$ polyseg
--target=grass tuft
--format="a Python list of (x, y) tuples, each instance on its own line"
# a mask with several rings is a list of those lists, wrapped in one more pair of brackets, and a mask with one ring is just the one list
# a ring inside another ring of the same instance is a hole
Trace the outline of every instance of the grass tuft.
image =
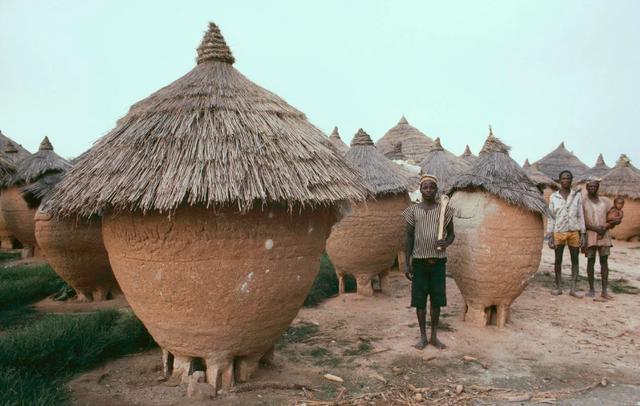
[(58, 276), (47, 264), (35, 266), (20, 266), (5, 268), (0, 268), (0, 308), (10, 305), (14, 305), (27, 304), (44, 298), (59, 291), (65, 284)]
[(315, 334), (319, 331), (319, 327), (313, 324), (307, 323), (300, 323), (289, 327), (279, 340), (276, 345), (277, 349), (283, 348), (292, 343), (300, 342), (309, 337)]

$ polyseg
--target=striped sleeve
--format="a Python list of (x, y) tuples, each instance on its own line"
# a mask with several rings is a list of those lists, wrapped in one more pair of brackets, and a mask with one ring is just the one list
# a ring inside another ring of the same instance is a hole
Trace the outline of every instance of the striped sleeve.
[(446, 228), (452, 220), (455, 214), (456, 210), (452, 206), (448, 205), (447, 206), (445, 210), (445, 217), (444, 226), (446, 230)]
[(404, 218), (406, 222), (410, 225), (415, 227), (415, 205), (410, 206), (404, 210), (403, 215)]

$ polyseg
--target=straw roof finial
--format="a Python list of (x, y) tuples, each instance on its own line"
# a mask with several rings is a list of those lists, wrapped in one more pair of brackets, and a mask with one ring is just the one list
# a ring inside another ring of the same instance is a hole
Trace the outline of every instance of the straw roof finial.
[(486, 140), (481, 151), (480, 152), (481, 154), (486, 153), (496, 152), (501, 153), (508, 153), (510, 147), (505, 144), (500, 140), (494, 136), (490, 126), (490, 131), (489, 135)]
[(197, 63), (199, 64), (208, 61), (215, 61), (233, 64), (235, 61), (230, 49), (226, 43), (222, 35), (218, 26), (214, 23), (210, 21), (208, 30), (205, 34), (200, 45), (197, 49)]
[(361, 128), (360, 128), (354, 136), (351, 142), (351, 146), (364, 145), (374, 145), (374, 144), (369, 135)]
[(524, 169), (530, 168), (530, 166), (531, 166), (529, 161), (528, 158), (526, 158), (524, 163), (523, 166)]
[(492, 137), (493, 137), (492, 127), (493, 126), (489, 125), (489, 136)]
[(9, 140), (8, 140), (5, 145), (5, 147), (4, 152), (8, 154), (14, 154), (18, 152), (18, 151), (14, 144)]
[(432, 145), (430, 147), (430, 151), (443, 151), (444, 149), (441, 144), (440, 138), (438, 136), (434, 141)]
[(472, 155), (472, 153), (468, 144), (467, 144), (463, 153), (463, 156), (467, 156)]
[(339, 127), (335, 126), (334, 127), (331, 134), (330, 135), (330, 136), (335, 137), (339, 137), (339, 133), (338, 128)]
[(404, 115), (402, 115), (400, 120), (399, 120), (398, 124), (408, 124), (408, 122)]
[(606, 163), (604, 161), (602, 153), (600, 153), (597, 158), (596, 162), (596, 166), (601, 165), (606, 165)]
[(558, 147), (560, 149), (566, 149), (566, 147), (564, 141), (562, 141)]
[(616, 164), (616, 167), (630, 167), (631, 161), (629, 157), (625, 154), (621, 154)]
[(40, 151), (47, 150), (53, 150), (53, 147), (49, 140), (47, 136), (46, 135), (40, 144), (39, 149)]

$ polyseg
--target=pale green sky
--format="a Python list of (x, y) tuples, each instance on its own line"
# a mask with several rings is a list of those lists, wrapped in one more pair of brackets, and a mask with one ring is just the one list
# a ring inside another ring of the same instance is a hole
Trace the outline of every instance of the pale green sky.
[(640, 101), (640, 0), (462, 1), (179, 1), (102, 1), (0, 0), (0, 129), (33, 152), (46, 134), (63, 157), (78, 155), (113, 127), (130, 105), (183, 75), (194, 66), (195, 51), (209, 20), (218, 23), (236, 58), (235, 67), (256, 83), (276, 93), (305, 113), (314, 124), (328, 133), (337, 124), (346, 143), (360, 126), (377, 139), (405, 113), (409, 122), (431, 136), (441, 136), (444, 147), (459, 155), (467, 142), (476, 154), (487, 134), (487, 124), (493, 124), (495, 134), (513, 147), (512, 156), (521, 163), (526, 156), (533, 162), (557, 146), (562, 141), (591, 167), (599, 151), (603, 153), (611, 166), (621, 152), (627, 152), (638, 167), (640, 163)]

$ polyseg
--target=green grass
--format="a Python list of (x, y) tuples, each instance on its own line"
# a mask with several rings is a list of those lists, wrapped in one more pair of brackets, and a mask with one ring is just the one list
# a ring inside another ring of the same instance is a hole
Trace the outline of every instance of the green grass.
[(20, 266), (5, 268), (0, 268), (0, 309), (10, 305), (19, 305), (31, 303), (44, 298), (59, 291), (65, 284), (51, 268), (47, 265), (39, 265), (37, 266)]
[(356, 348), (350, 348), (344, 351), (342, 355), (349, 356), (353, 356), (362, 355), (370, 352), (373, 348), (371, 344), (367, 341), (361, 341)]
[(612, 292), (619, 294), (631, 294), (635, 295), (640, 294), (640, 288), (632, 285), (627, 280), (623, 278), (618, 278), (620, 279), (610, 280), (609, 284)]
[(153, 345), (153, 340), (138, 319), (130, 312), (120, 312), (116, 310), (103, 310), (95, 313), (55, 315), (48, 315), (20, 329), (15, 329), (0, 337), (0, 388), (11, 388), (0, 392), (0, 405), (56, 405), (70, 402), (63, 383), (74, 374), (88, 369), (106, 360), (144, 349)]
[(12, 252), (0, 251), (0, 261), (4, 261), (20, 259), (21, 255), (19, 252)]
[[(319, 272), (310, 291), (304, 303), (304, 307), (312, 307), (317, 305), (326, 299), (334, 296), (338, 294), (338, 280), (333, 267), (327, 255), (323, 254), (321, 260)], [(345, 288), (347, 292), (356, 292), (356, 285), (355, 280), (351, 277), (347, 276), (345, 279)]]

